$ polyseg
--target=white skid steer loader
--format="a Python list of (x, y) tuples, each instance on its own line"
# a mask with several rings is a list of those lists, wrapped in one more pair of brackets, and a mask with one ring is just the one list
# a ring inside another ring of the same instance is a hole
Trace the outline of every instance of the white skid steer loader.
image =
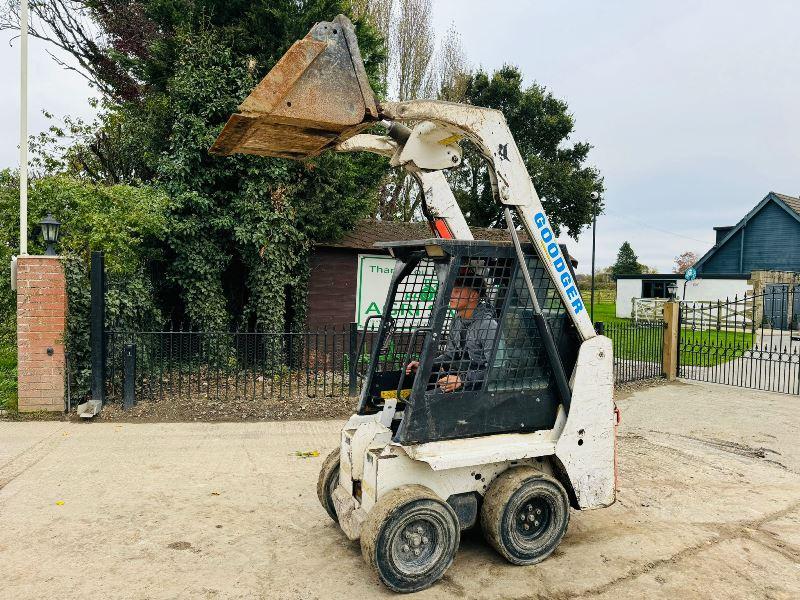
[[(382, 315), (365, 322), (358, 355), (370, 353), (357, 410), (342, 429), (340, 446), (324, 461), (317, 486), (320, 503), (349, 539), (360, 539), (364, 557), (387, 587), (400, 592), (418, 591), (435, 583), (453, 562), (462, 531), (479, 523), (488, 542), (512, 564), (531, 565), (552, 554), (566, 532), (571, 507), (578, 510), (607, 507), (615, 501), (615, 420), (611, 341), (596, 334), (580, 296), (571, 265), (560, 248), (501, 111), (432, 100), (378, 103), (367, 79), (351, 22), (342, 16), (316, 24), (305, 38), (295, 43), (232, 115), (210, 151), (217, 154), (245, 153), (303, 160), (329, 149), (346, 152), (367, 151), (391, 157), (391, 166), (402, 166), (419, 182), (424, 212), (436, 237), (425, 240), (382, 244), (397, 261)], [(510, 243), (475, 242), (442, 172), (463, 160), (459, 140), (471, 141), (487, 161), (495, 199), (503, 209)], [(388, 135), (360, 133), (384, 120)], [(516, 233), (514, 215), (528, 238), (524, 244)]]

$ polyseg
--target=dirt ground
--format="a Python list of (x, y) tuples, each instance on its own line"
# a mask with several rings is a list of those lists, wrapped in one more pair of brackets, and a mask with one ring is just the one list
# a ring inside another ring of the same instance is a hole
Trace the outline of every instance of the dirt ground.
[[(299, 421), (243, 423), (130, 423), (14, 422), (0, 421), (0, 598), (188, 598), (367, 599), (391, 597), (363, 563), (358, 545), (348, 541), (318, 506), (314, 489), (317, 471), (326, 453), (336, 444), (341, 421)], [(617, 503), (608, 509), (572, 514), (569, 531), (557, 552), (539, 566), (510, 567), (483, 543), (479, 533), (465, 534), (455, 563), (440, 584), (413, 597), (424, 599), (461, 598), (796, 598), (800, 583), (800, 447), (795, 439), (800, 428), (800, 398), (715, 385), (678, 383), (629, 391), (618, 399), (622, 414), (619, 444), (620, 489)], [(294, 452), (318, 450), (320, 457), (300, 458)]]

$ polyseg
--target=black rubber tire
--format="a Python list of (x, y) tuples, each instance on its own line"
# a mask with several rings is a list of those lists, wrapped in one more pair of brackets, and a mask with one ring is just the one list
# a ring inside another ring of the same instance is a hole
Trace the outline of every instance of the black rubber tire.
[(555, 479), (531, 467), (514, 467), (500, 474), (490, 485), (485, 496), (481, 511), (481, 523), (485, 538), (509, 562), (516, 565), (528, 565), (540, 562), (549, 556), (556, 548), (567, 531), (569, 520), (569, 499), (562, 485)]
[(429, 489), (420, 485), (406, 485), (395, 489), (382, 496), (369, 513), (362, 527), (361, 538), (362, 553), (366, 562), (378, 575), (383, 584), (393, 591), (405, 593), (418, 591), (429, 587), (441, 578), (452, 563), (460, 543), (460, 527), (457, 515), (452, 508)]
[(338, 517), (335, 510), (332, 499), (332, 495), (339, 482), (340, 448), (338, 447), (327, 456), (322, 465), (318, 479), (317, 486), (317, 494), (319, 501), (322, 506), (333, 520), (338, 523)]

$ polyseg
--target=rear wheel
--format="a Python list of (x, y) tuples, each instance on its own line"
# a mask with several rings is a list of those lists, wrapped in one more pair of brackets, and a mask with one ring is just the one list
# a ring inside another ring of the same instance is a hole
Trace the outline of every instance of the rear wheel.
[(338, 523), (338, 517), (335, 510), (332, 498), (333, 493), (338, 485), (339, 481), (340, 453), (340, 448), (338, 447), (327, 456), (322, 465), (318, 479), (317, 486), (317, 493), (320, 503), (331, 518)]
[(406, 485), (391, 491), (379, 499), (368, 515), (361, 532), (361, 548), (365, 560), (378, 574), (382, 582), (390, 589), (397, 592), (414, 592), (427, 588), (440, 579), (453, 562), (460, 540), (460, 528), (458, 519), (453, 509), (426, 487), (418, 485)]
[(481, 525), (487, 541), (504, 557), (513, 564), (526, 565), (537, 563), (543, 560), (555, 550), (566, 532), (569, 520), (569, 499), (564, 489), (558, 481), (531, 467), (517, 467), (505, 471), (492, 482), (485, 496), (481, 512)]

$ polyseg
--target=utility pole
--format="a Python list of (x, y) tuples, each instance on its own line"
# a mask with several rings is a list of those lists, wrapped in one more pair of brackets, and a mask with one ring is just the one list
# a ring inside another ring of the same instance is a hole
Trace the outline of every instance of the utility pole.
[(28, 86), (27, 82), (28, 68), (28, 0), (20, 0), (20, 39), (21, 43), (20, 50), (20, 151), (20, 255), (24, 256), (28, 254), (27, 247), (27, 203), (28, 181), (28, 135), (27, 120)]
[(594, 315), (593, 315), (595, 295), (595, 263), (596, 241), (596, 228), (597, 206), (599, 198), (599, 194), (596, 192), (591, 192), (591, 199), (595, 202), (594, 207), (592, 225), (592, 248), (591, 271), (591, 286), (590, 309), (590, 319), (594, 325)]

